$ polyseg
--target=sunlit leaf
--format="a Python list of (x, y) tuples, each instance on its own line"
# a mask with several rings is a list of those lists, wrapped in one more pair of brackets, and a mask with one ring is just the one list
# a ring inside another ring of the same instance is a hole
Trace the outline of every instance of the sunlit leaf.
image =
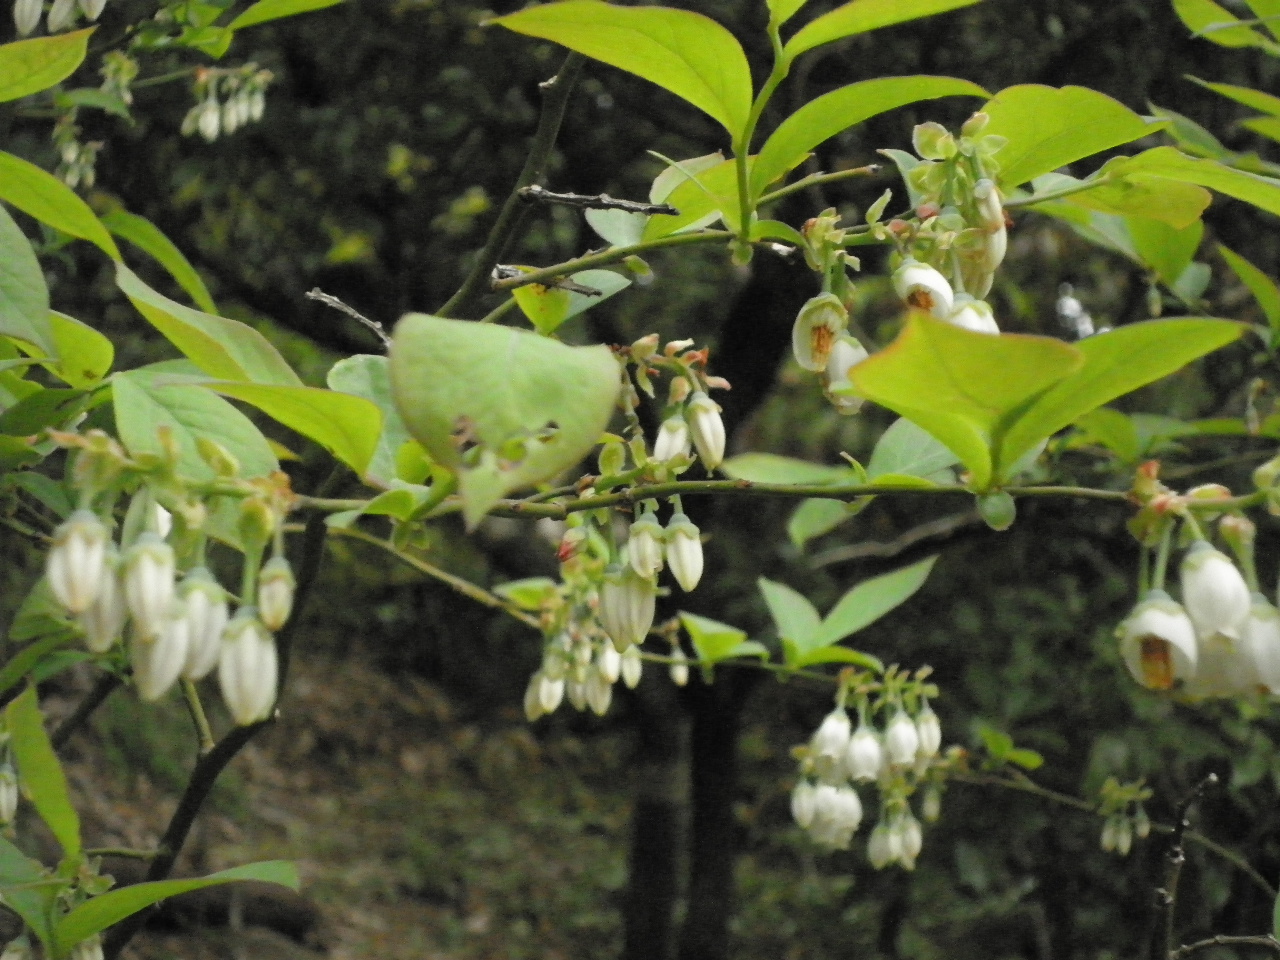
[(757, 582), (775, 625), (789, 664), (798, 652), (808, 650), (811, 646), (811, 638), (817, 634), (822, 620), (817, 611), (807, 599), (789, 586), (760, 577)]
[(728, 477), (760, 483), (785, 484), (844, 484), (861, 482), (862, 475), (847, 465), (830, 466), (768, 453), (746, 453), (727, 459), (720, 468)]
[(770, 13), (772, 22), (777, 26), (781, 26), (805, 5), (808, 0), (766, 0)]
[(1280, 47), (1249, 26), (1241, 25), (1237, 17), (1212, 0), (1173, 0), (1174, 10), (1192, 32), (1221, 46), (1234, 48), (1257, 47), (1273, 53), (1280, 53)]
[(46, 355), (56, 356), (58, 349), (48, 322), (49, 294), (42, 270), (30, 243), (4, 207), (0, 205), (0, 335), (16, 338), (37, 347)]
[(673, 168), (682, 179), (664, 200), (679, 211), (679, 215), (653, 214), (644, 227), (643, 240), (650, 240), (705, 226), (722, 216), (730, 229), (736, 229), (740, 219), (737, 172), (734, 160), (726, 160), (700, 172), (691, 178), (684, 177), (684, 173), (694, 174), (693, 168)]
[(27, 857), (7, 839), (0, 835), (0, 894), (5, 904), (21, 917), (47, 950), (52, 947), (53, 939), (52, 920), (59, 891), (59, 884), (37, 885), (49, 878), (40, 863)]
[(101, 215), (100, 219), (110, 232), (134, 245), (155, 259), (174, 279), (191, 298), (198, 308), (208, 313), (217, 313), (217, 308), (202, 278), (185, 256), (151, 221), (121, 209), (116, 209)]
[(937, 558), (933, 556), (912, 565), (859, 583), (843, 596), (823, 621), (814, 638), (814, 646), (834, 644), (874, 622), (912, 596), (925, 582)]
[(72, 74), (85, 58), (88, 40), (96, 27), (67, 33), (18, 41), (0, 46), (0, 102), (12, 101), (54, 86)]
[(357, 355), (337, 361), (327, 375), (327, 384), (332, 389), (364, 398), (377, 406), (382, 416), (382, 427), (377, 439), (377, 446), (364, 476), (380, 486), (388, 486), (397, 476), (396, 459), (401, 447), (409, 438), (409, 433), (394, 405), (387, 357), (374, 355)]
[(11, 737), (10, 743), (23, 787), (37, 812), (53, 834), (67, 857), (76, 857), (81, 851), (79, 816), (71, 803), (65, 774), (53, 750), (44, 726), (44, 719), (39, 707), (35, 688), (31, 686), (5, 708), (6, 727)]
[(1163, 222), (1142, 217), (1130, 217), (1125, 221), (1134, 246), (1143, 263), (1155, 272), (1162, 282), (1171, 287), (1176, 284), (1196, 253), (1204, 233), (1203, 223), (1197, 220), (1183, 229), (1176, 229)]
[(98, 331), (76, 319), (52, 310), (49, 315), (50, 324), (57, 350), (57, 362), (51, 365), (53, 372), (71, 386), (82, 389), (90, 389), (98, 385), (110, 371), (114, 358), (114, 347), (110, 339)]
[(787, 536), (797, 548), (802, 548), (811, 539), (824, 535), (855, 515), (850, 504), (837, 500), (818, 498), (810, 498), (802, 501), (789, 518), (787, 524)]
[(979, 0), (852, 0), (809, 23), (788, 40), (784, 47), (784, 57), (791, 59), (806, 51), (836, 40), (971, 5)]
[(680, 610), (679, 618), (689, 636), (699, 661), (705, 664), (712, 664), (735, 657), (753, 656), (768, 660), (769, 652), (761, 643), (747, 640), (745, 632), (730, 625)]
[(115, 260), (120, 260), (120, 253), (110, 235), (93, 212), (78, 195), (53, 175), (11, 154), (0, 151), (0, 199), (55, 229), (93, 243)]
[(1179, 230), (1197, 221), (1213, 199), (1208, 190), (1193, 184), (1161, 177), (1136, 174), (1111, 178), (1105, 166), (1097, 176), (1081, 180), (1057, 173), (1045, 174), (1034, 179), (1035, 194), (1048, 194), (1092, 181), (1100, 184), (1091, 189), (1071, 194), (1056, 202), (1120, 216), (1139, 216), (1161, 221)]
[(1108, 169), (1124, 174), (1135, 173), (1149, 174), (1197, 184), (1252, 204), (1273, 214), (1280, 215), (1280, 181), (1233, 168), (1211, 159), (1192, 158), (1170, 146), (1154, 148), (1132, 157), (1113, 161)]
[(1191, 77), (1194, 82), (1225, 97), (1266, 114), (1280, 117), (1280, 97), (1248, 87), (1230, 84), (1210, 82)]
[(906, 419), (898, 419), (885, 431), (875, 445), (867, 467), (868, 479), (873, 480), (889, 475), (929, 478), (958, 463), (955, 453), (919, 426)]
[(239, 30), (273, 20), (327, 8), (342, 2), (342, 0), (259, 0), (226, 25), (229, 30)]
[(1245, 285), (1260, 306), (1273, 332), (1273, 338), (1280, 334), (1280, 286), (1253, 264), (1222, 244), (1218, 244), (1217, 249), (1232, 270)]

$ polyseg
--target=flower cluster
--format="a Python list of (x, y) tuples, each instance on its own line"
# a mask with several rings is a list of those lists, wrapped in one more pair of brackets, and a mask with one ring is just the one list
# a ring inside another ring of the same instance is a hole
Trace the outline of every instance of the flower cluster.
[(185, 135), (199, 134), (206, 142), (212, 142), (222, 135), (229, 135), (242, 126), (261, 120), (265, 109), (265, 90), (273, 78), (272, 73), (253, 64), (248, 64), (242, 67), (230, 69), (204, 68), (197, 72), (195, 84), (196, 104), (189, 110), (182, 123), (181, 132)]
[(1129, 853), (1134, 839), (1145, 839), (1151, 832), (1151, 822), (1143, 804), (1152, 796), (1152, 790), (1139, 781), (1132, 783), (1121, 783), (1113, 777), (1108, 777), (1102, 787), (1098, 812), (1104, 819), (1100, 842), (1103, 850), (1125, 856)]
[[(636, 413), (640, 400), (630, 378), (625, 378), (622, 405), (628, 416), (632, 454), (638, 466), (646, 468), (655, 478), (675, 476), (688, 468), (694, 449), (708, 472), (714, 471), (725, 458), (726, 434), (719, 407), (708, 395), (711, 389), (727, 389), (729, 385), (724, 379), (705, 374), (708, 350), (691, 350), (693, 340), (671, 341), (659, 352), (659, 338), (654, 334), (641, 338), (619, 354), (631, 363), (636, 385), (650, 398), (655, 396), (654, 378), (664, 372), (671, 376), (666, 407), (651, 451), (647, 453), (643, 440), (643, 431)], [(625, 468), (625, 454), (620, 443), (606, 444), (601, 467), (603, 474), (618, 473)]]
[[(48, 33), (58, 33), (73, 27), (82, 15), (92, 22), (97, 20), (105, 6), (107, 0), (54, 0), (48, 11), (46, 22)], [(38, 26), (45, 7), (44, 0), (14, 0), (13, 17), (18, 34), (25, 37), (31, 34)]]
[[(909, 802), (912, 795), (923, 788), (921, 815), (928, 820), (937, 819), (939, 800), (936, 772), (941, 744), (941, 727), (927, 700), (937, 689), (923, 682), (924, 671), (911, 678), (890, 668), (882, 681), (868, 683), (866, 675), (846, 674), (842, 679), (835, 709), (826, 716), (805, 747), (796, 748), (802, 774), (791, 794), (791, 810), (796, 821), (819, 845), (833, 849), (847, 849), (863, 820), (864, 807), (855, 783), (873, 784), (879, 796), (880, 817), (868, 840), (867, 856), (877, 870), (894, 862), (912, 870), (923, 845), (923, 829)], [(844, 703), (852, 690), (857, 699), (855, 728)], [(878, 728), (872, 718), (879, 715), (886, 718)]]
[(53, 132), (53, 142), (60, 158), (56, 173), (61, 180), (73, 189), (82, 185), (87, 188), (92, 187), (96, 179), (96, 157), (104, 145), (101, 141), (84, 142), (80, 138), (81, 131), (76, 121), (77, 110), (73, 108), (62, 116), (55, 124)]

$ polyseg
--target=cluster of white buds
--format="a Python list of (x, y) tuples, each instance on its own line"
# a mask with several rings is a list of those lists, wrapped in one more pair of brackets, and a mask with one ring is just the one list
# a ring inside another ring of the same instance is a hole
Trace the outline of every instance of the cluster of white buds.
[(1099, 812), (1104, 819), (1100, 840), (1101, 848), (1106, 852), (1114, 852), (1124, 857), (1130, 852), (1134, 839), (1146, 839), (1151, 831), (1151, 823), (1143, 802), (1151, 797), (1152, 791), (1140, 781), (1124, 784), (1109, 776), (1101, 789)]
[[(46, 24), (49, 33), (58, 33), (73, 27), (82, 14), (91, 21), (97, 20), (105, 6), (106, 0), (54, 0), (48, 11)], [(44, 10), (44, 0), (15, 0), (13, 11), (13, 18), (18, 34), (25, 37), (31, 34), (38, 26)]]
[(531, 722), (556, 710), (565, 698), (579, 712), (588, 709), (602, 717), (611, 705), (613, 685), (620, 680), (631, 690), (641, 679), (642, 663), (638, 646), (631, 646), (620, 654), (608, 637), (588, 625), (585, 630), (575, 626), (553, 638), (545, 645), (541, 667), (531, 678), (525, 693), (524, 706), (526, 716)]
[(122, 552), (112, 540), (106, 523), (89, 509), (77, 510), (55, 531), (46, 566), (46, 578), (52, 593), (83, 630), (86, 644), (93, 653), (106, 654), (128, 633), (127, 651), (137, 692), (144, 701), (159, 700), (181, 678), (195, 682), (217, 670), (223, 697), (236, 724), (248, 724), (267, 718), (276, 698), (276, 649), (272, 631), (282, 627), (291, 610), (295, 582), (286, 560), (276, 555), (264, 565), (256, 580), (258, 606), (243, 606), (232, 618), (228, 594), (204, 565), (196, 565), (179, 579), (174, 547), (167, 539), (167, 511), (153, 505), (154, 521)]
[[(1245, 563), (1248, 580), (1231, 558), (1202, 538), (1194, 540), (1184, 555), (1180, 567), (1181, 603), (1175, 601), (1159, 582), (1149, 589), (1117, 629), (1121, 656), (1134, 679), (1148, 689), (1179, 692), (1194, 699), (1280, 693), (1280, 610), (1249, 584), (1257, 580), (1252, 568), (1254, 524), (1240, 515), (1226, 515), (1218, 522), (1219, 530)], [(1219, 498), (1226, 492), (1218, 486), (1189, 492), (1188, 497)]]
[(74, 109), (59, 119), (54, 128), (53, 138), (59, 157), (57, 176), (72, 189), (81, 186), (91, 188), (96, 180), (96, 162), (98, 154), (104, 145), (101, 141), (85, 142), (80, 139), (80, 130), (75, 121), (76, 113)]
[[(636, 341), (623, 354), (634, 364), (635, 381), (648, 396), (655, 396), (652, 378), (665, 370), (671, 374), (666, 412), (647, 460), (667, 473), (677, 474), (688, 466), (694, 449), (708, 472), (714, 471), (724, 459), (727, 438), (720, 408), (708, 395), (710, 389), (727, 389), (729, 385), (723, 378), (706, 375), (703, 371), (708, 357), (707, 350), (692, 350), (692, 340), (671, 341), (660, 353), (658, 335), (652, 334)], [(638, 438), (643, 436), (635, 410), (640, 401), (627, 377), (622, 405), (632, 423), (632, 432)], [(642, 455), (637, 452), (636, 461), (642, 461)]]
[[(631, 569), (639, 578), (654, 582), (656, 592), (656, 576), (666, 565), (682, 589), (687, 593), (696, 588), (705, 567), (700, 530), (681, 510), (675, 509), (664, 530), (653, 511), (647, 509), (631, 524), (625, 549), (626, 556)], [(615, 608), (615, 600), (619, 600), (618, 591), (611, 591), (608, 613), (601, 613), (611, 621), (623, 611), (621, 607)], [(645, 635), (653, 622), (650, 615), (648, 623), (643, 624)], [(625, 634), (629, 639), (634, 633), (632, 629)], [(640, 642), (627, 640), (622, 642)]]
[(199, 134), (206, 142), (212, 142), (222, 135), (229, 135), (247, 124), (261, 120), (265, 109), (265, 91), (273, 77), (272, 73), (253, 64), (233, 69), (207, 68), (198, 71), (195, 83), (196, 104), (189, 110), (182, 123), (181, 132), (185, 135)]
[[(860, 704), (856, 730), (842, 701), (843, 684), (834, 710), (826, 716), (806, 746), (795, 751), (801, 762), (801, 776), (791, 794), (791, 809), (796, 822), (822, 847), (847, 850), (863, 819), (863, 804), (854, 784), (874, 784), (880, 799), (880, 819), (869, 837), (867, 852), (870, 862), (878, 869), (894, 862), (912, 870), (922, 847), (923, 830), (910, 808), (909, 798), (919, 787), (924, 786), (921, 814), (927, 820), (936, 820), (941, 796), (928, 776), (941, 748), (941, 730), (938, 718), (918, 690), (913, 698), (919, 707), (909, 713), (900, 696), (883, 699), (875, 708), (865, 697)], [(891, 715), (881, 731), (869, 719), (877, 709)]]

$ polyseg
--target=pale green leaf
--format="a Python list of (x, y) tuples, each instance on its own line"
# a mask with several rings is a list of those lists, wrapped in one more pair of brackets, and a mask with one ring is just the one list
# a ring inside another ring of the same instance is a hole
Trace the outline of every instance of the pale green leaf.
[(620, 367), (606, 346), (572, 347), (534, 333), (512, 328), (411, 314), (398, 322), (390, 355), (392, 392), (408, 430), (438, 463), (458, 473), (465, 518), (472, 526), (506, 493), (547, 480), (575, 464), (590, 451), (608, 425), (620, 388)]
[(1069, 86), (1060, 89), (1041, 85), (1029, 84), (1010, 87), (1001, 91), (982, 108), (991, 117), (984, 134), (1004, 136), (1009, 142), (995, 155), (1000, 167), (999, 180), (1007, 190), (1065, 165), (1145, 136), (1163, 127), (1163, 122), (1152, 123), (1115, 100), (1101, 93), (1081, 87)]
[(679, 618), (690, 638), (699, 661), (705, 664), (713, 664), (733, 657), (753, 655), (768, 659), (768, 651), (763, 645), (747, 641), (745, 632), (730, 625), (684, 611), (679, 611)]
[(805, 667), (828, 663), (846, 663), (873, 670), (878, 673), (883, 672), (885, 668), (883, 663), (879, 658), (867, 653), (840, 646), (826, 646), (813, 649), (797, 657), (790, 665), (797, 667)]
[(671, 161), (651, 151), (650, 154), (663, 161), (665, 165), (663, 171), (656, 176), (651, 185), (649, 199), (652, 204), (666, 203), (674, 190), (688, 180), (724, 162), (725, 158), (722, 151), (678, 161)]
[(75, 907), (56, 924), (55, 935), (59, 951), (69, 951), (79, 942), (164, 899), (207, 887), (238, 881), (254, 881), (278, 884), (297, 891), (299, 883), (296, 867), (287, 861), (267, 861), (232, 868), (199, 878), (145, 882), (110, 890)]
[(1232, 270), (1245, 285), (1260, 306), (1273, 332), (1273, 339), (1280, 334), (1280, 286), (1257, 267), (1246, 259), (1220, 243), (1217, 249)]
[(1268, 40), (1265, 36), (1248, 26), (1241, 25), (1238, 18), (1212, 0), (1173, 0), (1173, 9), (1192, 32), (1221, 46), (1234, 48), (1257, 47), (1273, 53), (1280, 52), (1280, 47)]
[(768, 185), (802, 162), (813, 148), (833, 136), (874, 116), (908, 104), (950, 96), (990, 96), (984, 89), (968, 81), (947, 77), (925, 76), (879, 78), (852, 84), (827, 93), (807, 103), (781, 123), (764, 144), (751, 169), (751, 189), (753, 196), (759, 197)]
[(377, 439), (377, 446), (365, 474), (367, 480), (381, 487), (388, 487), (397, 476), (396, 459), (401, 448), (409, 438), (409, 433), (396, 409), (392, 393), (388, 361), (385, 356), (371, 355), (357, 355), (337, 361), (327, 375), (327, 384), (331, 389), (363, 398), (374, 404), (382, 414), (382, 427)]
[(1139, 173), (1165, 177), (1197, 184), (1252, 204), (1273, 214), (1280, 215), (1280, 181), (1232, 168), (1214, 160), (1192, 158), (1170, 146), (1154, 148), (1130, 158), (1117, 159), (1107, 169), (1123, 174)]
[(87, 204), (58, 178), (14, 155), (0, 151), (0, 199), (8, 203), (47, 225), (70, 235), (93, 243), (115, 260), (120, 261), (120, 253), (113, 239)]
[(631, 246), (640, 242), (648, 219), (646, 214), (617, 209), (587, 209), (584, 215), (587, 222), (597, 234), (612, 246)]
[(1080, 434), (1073, 439), (1072, 447), (1097, 442), (1111, 451), (1122, 461), (1130, 464), (1136, 461), (1141, 452), (1138, 433), (1133, 421), (1128, 415), (1109, 407), (1099, 407), (1077, 419), (1074, 425)]
[(0, 102), (12, 101), (54, 86), (72, 74), (85, 58), (88, 40), (96, 27), (67, 33), (18, 41), (0, 46)]
[(91, 389), (99, 384), (109, 372), (114, 359), (114, 347), (110, 339), (98, 331), (76, 319), (56, 311), (51, 311), (49, 315), (50, 324), (57, 350), (57, 362), (50, 365), (52, 371), (70, 386), (82, 389)]
[(787, 527), (788, 538), (798, 548), (802, 548), (809, 540), (826, 534), (854, 515), (849, 505), (842, 501), (829, 499), (811, 498), (802, 501), (788, 520)]
[(1136, 251), (1144, 264), (1154, 271), (1161, 281), (1171, 288), (1175, 285), (1194, 257), (1204, 233), (1203, 223), (1198, 220), (1183, 229), (1176, 229), (1161, 221), (1139, 217), (1126, 218), (1126, 225)]
[(1205, 156), (1219, 159), (1230, 155), (1230, 151), (1206, 129), (1183, 115), (1172, 110), (1149, 103), (1148, 107), (1156, 117), (1169, 123), (1165, 130), (1183, 150), (1198, 156)]
[(39, 862), (29, 858), (6, 838), (0, 835), (0, 896), (5, 904), (21, 917), (47, 951), (52, 948), (53, 940), (52, 922), (57, 897), (60, 892), (59, 884), (33, 886), (50, 878)]
[(888, 475), (930, 478), (957, 463), (957, 457), (951, 450), (919, 426), (901, 417), (885, 431), (875, 445), (867, 469), (868, 480), (874, 480)]
[(729, 458), (721, 466), (721, 471), (731, 478), (759, 483), (782, 484), (839, 484), (858, 483), (862, 477), (848, 465), (830, 466), (768, 453), (748, 453)]
[(937, 558), (933, 556), (909, 566), (871, 579), (856, 585), (843, 596), (823, 621), (814, 638), (814, 648), (836, 643), (879, 619), (910, 597), (924, 584)]
[(327, 8), (342, 2), (342, 0), (258, 0), (228, 24), (227, 28), (234, 31), (257, 25), (261, 23)]
[(1196, 83), (1223, 96), (1263, 113), (1273, 116), (1280, 116), (1280, 97), (1248, 87), (1230, 84), (1209, 82), (1193, 77), (1189, 77)]
[(979, 0), (852, 0), (809, 23), (788, 40), (784, 47), (784, 58), (791, 59), (813, 48), (847, 37), (972, 5)]
[(592, 295), (554, 285), (529, 284), (512, 290), (517, 303), (526, 317), (539, 333), (550, 335), (566, 321), (600, 303), (629, 286), (631, 281), (625, 275), (609, 270), (589, 270), (570, 275), (567, 279), (577, 285), (600, 291), (599, 295)]
[(49, 294), (42, 270), (30, 243), (4, 207), (0, 205), (0, 334), (31, 344), (47, 355), (56, 355), (57, 348), (49, 323)]
[[(642, 237), (646, 241), (701, 228), (722, 217), (729, 228), (736, 231), (740, 218), (737, 172), (734, 160), (727, 160), (685, 179), (676, 185), (664, 201), (679, 210), (679, 215), (656, 214), (649, 217)], [(692, 168), (673, 168), (681, 175), (695, 173)]]
[(821, 619), (817, 611), (807, 599), (789, 586), (760, 577), (757, 582), (767, 605), (789, 660), (793, 651), (809, 649), (813, 638), (820, 628)]
[(1245, 0), (1254, 16), (1264, 21), (1263, 25), (1276, 39), (1280, 39), (1280, 0)]
[(1266, 116), (1262, 117), (1251, 118), (1241, 121), (1242, 126), (1273, 141), (1280, 142), (1280, 117)]
[(1140, 216), (1161, 221), (1175, 228), (1184, 228), (1197, 221), (1211, 202), (1212, 196), (1207, 190), (1194, 184), (1160, 177), (1136, 174), (1111, 178), (1105, 165), (1097, 174), (1083, 181), (1057, 172), (1045, 174), (1032, 181), (1036, 192), (1027, 202), (1034, 205), (1035, 196), (1070, 189), (1085, 183), (1096, 182), (1097, 186), (1064, 197), (1057, 202), (1119, 216)]
[(771, 22), (776, 26), (781, 26), (806, 4), (808, 0), (766, 0), (770, 13)]
[(190, 297), (199, 309), (211, 314), (217, 312), (217, 308), (202, 278), (182, 252), (149, 220), (121, 209), (116, 209), (102, 215), (100, 219), (110, 232), (134, 245), (153, 258), (165, 269)]
[(300, 386), (302, 381), (275, 348), (262, 334), (244, 323), (195, 310), (168, 299), (147, 285), (123, 264), (117, 264), (116, 273), (117, 284), (139, 311), (180, 351), (205, 373), (215, 378), (284, 386)]
[(639, 76), (679, 96), (719, 121), (736, 140), (746, 125), (752, 102), (752, 80), (746, 57), (736, 39), (725, 28), (709, 18), (693, 12), (660, 7), (620, 7), (594, 0), (566, 0), (534, 6), (490, 21), (520, 33), (556, 42), (577, 52)]
[(524, 610), (535, 611), (542, 609), (545, 603), (557, 593), (557, 581), (547, 577), (532, 577), (500, 584), (494, 587), (494, 592), (508, 599)]
[(80, 822), (78, 815), (71, 803), (66, 778), (47, 735), (35, 688), (31, 685), (5, 708), (6, 728), (11, 736), (10, 744), (24, 790), (39, 815), (53, 834), (67, 857), (77, 857), (81, 851)]

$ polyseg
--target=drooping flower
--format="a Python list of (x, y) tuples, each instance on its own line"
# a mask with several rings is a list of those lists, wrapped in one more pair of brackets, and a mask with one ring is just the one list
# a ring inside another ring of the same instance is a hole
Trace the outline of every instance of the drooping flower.
[(627, 556), (632, 569), (641, 577), (652, 577), (662, 569), (664, 532), (656, 518), (651, 512), (647, 512), (630, 525), (627, 546)]
[(917, 757), (922, 760), (927, 760), (936, 755), (941, 745), (941, 731), (939, 719), (927, 702), (916, 716), (915, 721), (918, 736)]
[(893, 274), (894, 287), (900, 298), (916, 309), (927, 311), (940, 320), (946, 320), (953, 308), (954, 296), (951, 285), (941, 273), (933, 267), (908, 257)]
[(622, 668), (622, 656), (611, 643), (603, 643), (595, 653), (595, 662), (596, 668), (602, 678), (610, 685), (617, 682), (621, 674)]
[(642, 643), (652, 626), (655, 612), (656, 588), (652, 578), (641, 577), (628, 567), (607, 572), (600, 594), (599, 617), (602, 626), (620, 652), (624, 652), (630, 646)]
[(16, 0), (13, 11), (14, 22), (19, 35), (24, 37), (32, 33), (39, 23), (43, 8), (43, 0)]
[(845, 759), (849, 747), (851, 734), (851, 722), (844, 707), (837, 707), (826, 715), (812, 737), (810, 743), (810, 759), (819, 778), (825, 782), (837, 782), (844, 779), (846, 770)]
[(837, 340), (830, 353), (825, 373), (825, 392), (827, 397), (841, 414), (854, 414), (860, 410), (865, 399), (856, 393), (850, 375), (853, 368), (867, 358), (868, 353), (865, 347), (851, 336), (842, 335)]
[(692, 441), (707, 471), (713, 471), (723, 462), (726, 443), (725, 427), (720, 413), (721, 409), (704, 391), (694, 391), (686, 407)]
[(1227, 556), (1204, 541), (1197, 541), (1188, 550), (1183, 559), (1180, 570), (1183, 601), (1187, 613), (1200, 636), (1209, 636), (1219, 632), (1236, 640), (1251, 607), (1251, 595), (1243, 577), (1235, 565)]
[(815, 813), (815, 797), (816, 787), (812, 782), (806, 779), (800, 779), (793, 789), (790, 799), (790, 806), (793, 817), (800, 827), (807, 829), (813, 821)]
[(1176, 681), (1186, 682), (1195, 676), (1199, 657), (1199, 650), (1194, 627), (1184, 608), (1162, 590), (1150, 590), (1117, 629), (1122, 657), (1131, 674), (1137, 682), (1148, 689), (1170, 690)]
[(0, 767), (0, 826), (6, 826), (12, 822), (16, 813), (19, 800), (19, 787), (16, 772), (10, 764), (6, 763)]
[(676, 512), (669, 521), (665, 533), (667, 545), (667, 558), (672, 573), (684, 591), (689, 592), (695, 589), (702, 575), (704, 566), (704, 558), (699, 528), (682, 512)]
[(659, 430), (658, 436), (654, 444), (652, 459), (662, 464), (677, 458), (687, 457), (691, 449), (691, 441), (688, 425), (683, 416), (676, 414), (664, 421)]
[(124, 556), (124, 578), (126, 599), (138, 636), (143, 639), (155, 636), (163, 626), (173, 601), (175, 589), (175, 559), (172, 547), (155, 533), (144, 532)]
[(858, 727), (851, 736), (845, 758), (847, 771), (851, 779), (858, 781), (873, 781), (878, 778), (885, 761), (885, 757), (880, 735), (867, 724), (860, 722)]
[(850, 785), (844, 784), (837, 786), (823, 783), (814, 788), (813, 815), (808, 830), (815, 843), (834, 849), (847, 849), (863, 817), (863, 809), (859, 795)]
[(825, 293), (809, 299), (799, 312), (793, 328), (792, 338), (793, 352), (797, 362), (804, 369), (816, 372), (825, 370), (834, 346), (845, 331), (848, 319), (847, 311), (838, 297), (830, 293)]
[(629, 689), (634, 689), (638, 684), (642, 675), (643, 662), (640, 655), (639, 646), (630, 646), (621, 655), (621, 676), (624, 683)]
[(675, 646), (670, 657), (672, 661), (669, 666), (669, 675), (673, 684), (678, 687), (683, 687), (688, 683), (689, 675), (688, 659), (683, 649)]
[(1255, 593), (1248, 617), (1242, 632), (1242, 640), (1254, 665), (1259, 683), (1274, 695), (1280, 692), (1280, 612), (1263, 595)]
[(49, 585), (58, 601), (72, 614), (81, 614), (92, 604), (102, 586), (109, 537), (106, 526), (98, 516), (89, 510), (76, 510), (54, 532), (46, 566), (46, 575)]
[(120, 571), (121, 562), (118, 550), (113, 543), (109, 543), (104, 562), (100, 587), (94, 601), (78, 616), (78, 622), (85, 633), (86, 645), (92, 653), (103, 653), (110, 649), (121, 636), (128, 614)]
[(905, 711), (899, 708), (886, 727), (884, 746), (890, 764), (894, 766), (908, 766), (914, 764), (919, 747), (919, 734), (915, 724)]
[(243, 726), (263, 720), (269, 716), (276, 699), (278, 676), (278, 656), (274, 639), (258, 617), (254, 607), (245, 607), (238, 611), (224, 630), (218, 672), (220, 686), (224, 700), (235, 723)]
[(179, 593), (186, 605), (189, 633), (189, 643), (187, 657), (182, 674), (187, 680), (199, 680), (209, 674), (218, 664), (221, 649), (222, 635), (230, 616), (226, 592), (206, 567), (197, 567), (189, 572), (179, 587)]
[(182, 601), (171, 597), (169, 609), (160, 628), (150, 635), (143, 635), (136, 625), (128, 648), (135, 686), (141, 699), (148, 702), (160, 699), (179, 678), (187, 659), (190, 640), (186, 606)]
[(995, 320), (991, 307), (984, 301), (976, 299), (968, 294), (958, 294), (952, 310), (945, 318), (947, 323), (978, 333), (999, 334), (1000, 330)]
[(263, 565), (259, 574), (257, 594), (259, 615), (264, 625), (271, 631), (277, 631), (285, 624), (292, 610), (296, 583), (290, 565), (284, 556), (274, 556)]
[(1183, 685), (1182, 692), (1191, 698), (1228, 697), (1248, 696), (1257, 692), (1260, 685), (1259, 674), (1246, 641), (1219, 632), (1198, 637), (1199, 656), (1195, 675)]

